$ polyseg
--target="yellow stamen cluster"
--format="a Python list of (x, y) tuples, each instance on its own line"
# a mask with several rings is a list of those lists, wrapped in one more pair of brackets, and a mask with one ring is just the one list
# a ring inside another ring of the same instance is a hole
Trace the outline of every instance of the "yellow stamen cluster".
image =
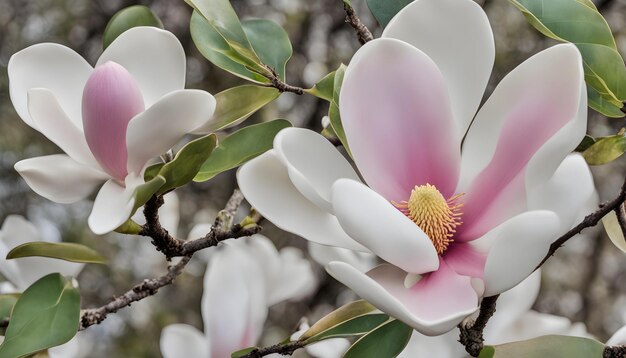
[(458, 199), (464, 194), (458, 194), (446, 200), (440, 192), (433, 185), (427, 184), (425, 185), (415, 186), (411, 193), (409, 200), (398, 203), (393, 203), (397, 208), (418, 225), (431, 240), (438, 254), (442, 254), (453, 240), (452, 238), (456, 231), (456, 227), (462, 224), (461, 217), (462, 214), (461, 209), (463, 205)]

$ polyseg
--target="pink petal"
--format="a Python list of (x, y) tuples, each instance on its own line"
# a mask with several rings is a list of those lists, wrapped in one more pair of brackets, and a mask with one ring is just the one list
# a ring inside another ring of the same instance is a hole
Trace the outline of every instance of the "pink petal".
[(483, 278), (485, 263), (488, 255), (472, 245), (472, 243), (461, 243), (452, 243), (445, 252), (443, 258), (448, 266), (454, 270), (458, 275), (467, 276), (475, 278)]
[(381, 265), (365, 274), (360, 272), (348, 264), (341, 262), (331, 262), (327, 268), (330, 274), (350, 288), (363, 298), (384, 312), (406, 323), (421, 333), (428, 335), (439, 335), (452, 329), (466, 317), (475, 312), (478, 306), (478, 298), (476, 292), (472, 287), (470, 278), (458, 275), (442, 260), (438, 271), (426, 275), (416, 284), (409, 289), (405, 288), (404, 281), (407, 273), (393, 265), (385, 264)]
[(434, 185), (447, 197), (453, 194), (457, 182), (460, 158), (458, 129), (453, 121), (448, 92), (443, 76), (433, 61), (421, 51), (402, 41), (391, 39), (378, 39), (368, 43), (357, 52), (348, 67), (341, 92), (340, 105), (342, 121), (353, 157), (362, 175), (371, 187), (389, 200), (399, 201), (407, 200), (414, 186), (429, 183)]
[(82, 106), (84, 131), (89, 147), (104, 170), (118, 180), (123, 180), (127, 173), (127, 160), (126, 133), (128, 124), (133, 117), (144, 110), (144, 104), (142, 95), (136, 82), (127, 70), (118, 64), (110, 61), (97, 67), (87, 82), (83, 93)]
[[(456, 239), (465, 241), (476, 239), (505, 220), (526, 209), (527, 186), (542, 184), (537, 178), (549, 179), (565, 156), (581, 141), (576, 135), (561, 139), (561, 131), (567, 129), (568, 133), (573, 125), (579, 126), (581, 94), (582, 64), (579, 52), (574, 45), (558, 45), (533, 56), (509, 74), (500, 84), (478, 114), (465, 140), (460, 184), (458, 190), (466, 193), (463, 220)], [(538, 160), (544, 167), (535, 165), (530, 182), (527, 168), (530, 162)]]

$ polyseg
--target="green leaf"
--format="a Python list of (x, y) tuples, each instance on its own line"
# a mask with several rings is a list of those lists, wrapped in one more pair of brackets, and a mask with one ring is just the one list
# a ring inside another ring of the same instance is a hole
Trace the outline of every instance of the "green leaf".
[(259, 73), (260, 69), (252, 70), (252, 66), (259, 67), (233, 49), (225, 39), (207, 21), (199, 12), (194, 11), (190, 21), (190, 32), (194, 43), (201, 54), (212, 63), (220, 68), (244, 79), (252, 81), (260, 84), (269, 83), (268, 79)]
[(324, 332), (335, 327), (340, 324), (354, 318), (370, 313), (376, 309), (374, 306), (363, 300), (358, 300), (344, 305), (325, 316), (317, 322), (301, 335), (300, 340), (307, 340)]
[(602, 357), (604, 348), (603, 344), (593, 339), (568, 336), (549, 335), (523, 341), (493, 346), (486, 346), (480, 353), (479, 358), (534, 358), (557, 357), (577, 358)]
[(168, 191), (184, 185), (193, 180), (200, 170), (201, 166), (209, 157), (217, 144), (217, 136), (213, 134), (206, 136), (190, 142), (179, 151), (173, 160), (164, 165), (158, 174), (164, 178), (167, 182), (159, 189), (158, 193), (164, 193)]
[(140, 207), (144, 205), (154, 194), (158, 192), (161, 187), (166, 183), (166, 179), (158, 174), (156, 177), (145, 183), (136, 188), (134, 193), (135, 203), (131, 215)]
[(386, 27), (393, 17), (401, 10), (407, 5), (414, 0), (367, 0), (367, 5), (370, 10), (376, 19), (382, 27)]
[(159, 173), (161, 169), (165, 164), (166, 163), (158, 163), (153, 165), (152, 165), (147, 168), (144, 173), (144, 181), (147, 182), (155, 178)]
[(116, 13), (109, 21), (104, 31), (103, 38), (103, 48), (107, 48), (115, 39), (125, 31), (131, 28), (141, 26), (151, 26), (163, 29), (163, 25), (161, 21), (148, 7), (141, 5), (135, 5), (123, 9)]
[(339, 108), (339, 96), (341, 89), (346, 68), (348, 68), (342, 64), (335, 72), (333, 87), (333, 98), (330, 104), (329, 111), (329, 117), (331, 126), (333, 130), (341, 142), (344, 147), (348, 152), (351, 155), (345, 133), (341, 120)]
[(73, 286), (72, 279), (63, 278), (58, 272), (46, 276), (37, 281), (26, 290), (18, 300), (13, 309), (9, 325), (7, 329), (4, 341), (0, 346), (0, 357), (7, 358), (23, 357), (51, 347), (66, 343), (73, 337), (79, 328), (80, 308), (80, 295), (77, 288)]
[(272, 148), (275, 135), (281, 130), (292, 125), (288, 121), (280, 119), (246, 127), (237, 131), (224, 139), (204, 163), (194, 179), (197, 182), (203, 182), (208, 180), (223, 172), (237, 167)]
[(345, 354), (343, 358), (395, 358), (402, 352), (407, 345), (413, 331), (410, 327), (398, 320), (391, 320), (376, 328), (356, 341)]
[(250, 347), (236, 351), (231, 354), (231, 358), (239, 358), (247, 356), (248, 354), (256, 349), (259, 349), (256, 347)]
[(286, 78), (285, 74), (286, 64), (291, 57), (293, 52), (292, 46), (287, 33), (283, 28), (273, 21), (264, 19), (254, 19), (242, 22), (242, 26), (255, 52), (258, 56), (262, 63), (274, 69), (282, 80)]
[(241, 123), (257, 111), (274, 100), (279, 97), (280, 93), (277, 89), (269, 87), (264, 87), (253, 85), (244, 85), (225, 90), (215, 95), (217, 106), (211, 122), (193, 132), (196, 133), (208, 133), (220, 130), (228, 127), (237, 125)]
[(584, 151), (593, 145), (596, 141), (596, 139), (591, 136), (587, 135), (585, 135), (585, 136), (581, 142), (575, 150), (577, 152), (582, 152)]
[(14, 259), (26, 257), (46, 257), (81, 263), (93, 263), (102, 264), (106, 263), (106, 259), (94, 250), (86, 246), (75, 243), (68, 243), (64, 242), (56, 243), (39, 241), (35, 242), (31, 242), (20, 245), (11, 250), (7, 255), (6, 259)]
[(367, 333), (390, 319), (386, 314), (372, 314), (370, 313), (349, 319), (317, 334), (306, 340), (307, 344), (326, 339), (359, 336)]
[(20, 296), (20, 294), (2, 294), (0, 297), (0, 319), (8, 319), (11, 315), (12, 310)]
[(599, 139), (592, 145), (582, 153), (584, 157), (589, 165), (599, 165), (606, 164), (620, 157), (626, 150), (626, 137), (622, 135), (616, 135), (614, 136), (604, 137)]
[(612, 117), (621, 117), (625, 115), (619, 111), (626, 99), (626, 67), (618, 51), (611, 31), (606, 21), (590, 0), (508, 0), (524, 14), (530, 24), (546, 36), (559, 41), (574, 43), (581, 52), (583, 58), (586, 82), (592, 90), (588, 91), (589, 106), (603, 114)]
[(137, 235), (141, 232), (142, 228), (142, 226), (138, 224), (134, 221), (132, 219), (128, 219), (126, 222), (119, 227), (114, 230), (114, 231), (122, 234)]
[(616, 212), (611, 210), (606, 216), (602, 218), (602, 222), (607, 235), (614, 245), (622, 251), (626, 253), (626, 241), (625, 234), (624, 230), (620, 224)]
[(304, 91), (312, 95), (330, 102), (333, 100), (334, 85), (336, 70), (327, 75), (323, 78), (311, 88)]

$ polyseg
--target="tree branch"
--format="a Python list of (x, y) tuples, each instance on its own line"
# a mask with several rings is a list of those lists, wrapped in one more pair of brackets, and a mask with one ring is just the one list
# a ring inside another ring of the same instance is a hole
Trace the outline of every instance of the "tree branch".
[(356, 32), (358, 37), (359, 42), (363, 45), (369, 41), (373, 40), (373, 36), (370, 30), (365, 26), (357, 15), (353, 7), (346, 1), (344, 1), (344, 9), (346, 13), (345, 22), (349, 24)]
[(476, 357), (478, 356), (484, 345), (484, 341), (483, 332), (490, 318), (492, 317), (496, 310), (496, 305), (499, 295), (483, 298), (480, 307), (479, 315), (474, 322), (462, 322), (458, 327), (460, 331), (460, 337), (459, 342), (464, 345), (465, 349), (471, 356)]
[(125, 307), (129, 306), (133, 303), (141, 300), (149, 296), (156, 294), (160, 288), (170, 284), (180, 275), (192, 257), (188, 256), (181, 259), (177, 264), (169, 266), (167, 274), (154, 279), (146, 279), (141, 283), (135, 286), (121, 296), (116, 298), (107, 304), (98, 308), (85, 310), (82, 312), (80, 330), (83, 330), (90, 326), (98, 324), (105, 320), (108, 314), (116, 312)]
[(274, 354), (287, 355), (291, 355), (297, 350), (304, 347), (306, 345), (300, 341), (296, 341), (285, 344), (278, 344), (271, 346), (263, 348), (258, 348), (253, 350), (249, 353), (240, 358), (260, 358), (269, 355)]
[(289, 92), (294, 93), (298, 95), (302, 95), (304, 93), (304, 89), (300, 87), (290, 85), (282, 81), (280, 77), (276, 71), (271, 66), (264, 65), (267, 70), (272, 74), (270, 75), (263, 74), (267, 79), (271, 81), (271, 84), (265, 85), (268, 87), (273, 87), (277, 89), (282, 93), (285, 92)]
[(238, 238), (253, 235), (261, 230), (260, 226), (241, 227), (239, 224), (231, 225), (233, 217), (244, 199), (243, 195), (239, 190), (235, 190), (223, 209), (218, 215), (209, 233), (203, 237), (195, 240), (187, 241), (179, 240), (173, 237), (161, 226), (158, 215), (158, 208), (163, 205), (163, 196), (154, 196), (145, 204), (144, 211), (147, 221), (139, 234), (150, 236), (157, 249), (165, 254), (168, 260), (174, 257), (182, 256), (181, 260), (177, 263), (168, 267), (168, 271), (165, 275), (151, 279), (146, 279), (119, 297), (114, 298), (111, 302), (98, 308), (84, 310), (81, 316), (81, 330), (93, 325), (101, 323), (108, 315), (145, 298), (156, 294), (160, 288), (170, 284), (181, 274), (195, 252), (209, 247), (216, 246), (219, 242), (231, 238)]
[(586, 228), (596, 226), (602, 218), (612, 211), (620, 208), (626, 199), (626, 179), (617, 198), (605, 204), (598, 210), (586, 216), (583, 221), (570, 230), (551, 244), (549, 251), (547, 254), (537, 267), (538, 268), (542, 266), (554, 253), (570, 239)]
[(603, 354), (603, 358), (621, 358), (626, 357), (626, 346), (608, 346), (604, 348)]

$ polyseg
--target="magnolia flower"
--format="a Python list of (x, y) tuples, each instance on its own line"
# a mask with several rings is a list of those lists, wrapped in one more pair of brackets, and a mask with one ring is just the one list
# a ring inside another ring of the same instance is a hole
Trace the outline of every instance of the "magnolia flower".
[(387, 262), (365, 273), (346, 263), (332, 261), (327, 268), (330, 274), (381, 310), (430, 336), (453, 329), (461, 320), (477, 310), (479, 299), (509, 290), (529, 275), (548, 251), (550, 243), (573, 225), (579, 208), (593, 196), (593, 181), (588, 167), (580, 155), (568, 156), (582, 140), (586, 129), (586, 94), (581, 56), (574, 44), (558, 45), (537, 53), (506, 76), (476, 115), (494, 60), (494, 41), (487, 17), (479, 5), (470, 0), (418, 0), (408, 5), (393, 18), (380, 38), (369, 42), (357, 51), (346, 70), (339, 103), (346, 138), (360, 176), (330, 143), (312, 131), (296, 128), (285, 129), (276, 136), (273, 149), (245, 164), (238, 172), (239, 186), (248, 200), (260, 213), (281, 228), (321, 244), (374, 253)]
[[(514, 288), (502, 294), (498, 299), (497, 310), (490, 320), (484, 332), (485, 344), (490, 345), (495, 345), (530, 339), (546, 335), (561, 335), (585, 337), (589, 337), (584, 323), (572, 323), (568, 318), (538, 312), (531, 310), (539, 292), (541, 281), (541, 274), (538, 270)], [(400, 354), (398, 358), (416, 358), (427, 357), (450, 358), (460, 358), (467, 357), (464, 347), (458, 342), (459, 336), (458, 328), (445, 334), (434, 337), (430, 337), (414, 332), (405, 350)]]
[(114, 230), (131, 216), (135, 203), (135, 188), (144, 183), (143, 174), (150, 160), (166, 152), (184, 136), (209, 120), (215, 109), (215, 99), (208, 92), (197, 90), (185, 90), (185, 55), (181, 44), (172, 33), (152, 27), (135, 27), (121, 34), (101, 55), (94, 68), (75, 52), (59, 44), (44, 43), (31, 46), (13, 55), (8, 65), (11, 100), (17, 112), (24, 122), (40, 132), (57, 145), (66, 153), (26, 159), (16, 163), (15, 168), (34, 191), (50, 200), (61, 203), (72, 203), (85, 198), (101, 185), (88, 223), (94, 233), (101, 234)]
[(181, 357), (198, 358), (227, 358), (233, 352), (256, 344), (261, 335), (269, 307), (277, 303), (290, 299), (297, 299), (312, 291), (316, 284), (309, 262), (302, 257), (302, 253), (293, 248), (285, 248), (278, 252), (269, 239), (261, 235), (255, 235), (248, 239), (229, 240), (212, 252), (204, 279), (204, 291), (202, 299), (202, 315), (204, 322), (204, 334), (192, 326), (184, 324), (176, 324), (168, 326), (163, 330), (161, 337), (161, 352), (165, 358)]
[[(9, 260), (5, 258), (10, 250), (18, 246), (29, 242), (40, 241), (42, 236), (37, 228), (23, 217), (16, 215), (10, 215), (5, 220), (0, 231), (0, 272), (9, 282), (2, 287), (2, 293), (10, 293), (23, 292), (33, 283), (46, 275), (57, 272), (65, 276), (76, 277), (85, 265), (57, 259), (41, 257), (28, 257)], [(76, 336), (66, 344), (48, 349), (48, 357), (55, 358), (76, 357), (79, 349), (79, 336)], [(0, 342), (5, 338), (0, 337)]]

